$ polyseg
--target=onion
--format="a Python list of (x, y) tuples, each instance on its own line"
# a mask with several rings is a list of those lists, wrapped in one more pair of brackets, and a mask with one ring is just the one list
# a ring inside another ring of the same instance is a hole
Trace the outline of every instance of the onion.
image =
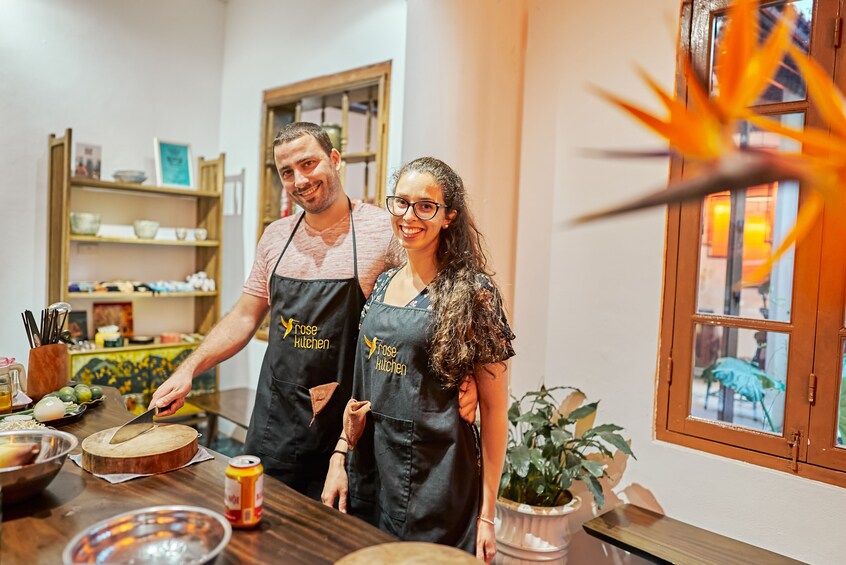
[(45, 397), (37, 403), (34, 409), (34, 418), (40, 422), (53, 420), (61, 418), (65, 415), (65, 405), (58, 397)]

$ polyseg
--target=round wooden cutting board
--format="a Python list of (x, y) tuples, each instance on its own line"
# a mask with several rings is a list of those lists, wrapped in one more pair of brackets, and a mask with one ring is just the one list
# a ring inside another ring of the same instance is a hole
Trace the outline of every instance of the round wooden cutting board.
[(424, 542), (394, 542), (363, 548), (347, 555), (335, 562), (335, 565), (372, 565), (376, 563), (388, 563), (400, 565), (478, 565), (479, 561), (469, 554), (453, 547)]
[(191, 460), (198, 450), (198, 432), (188, 426), (177, 424), (158, 424), (153, 428), (136, 437), (122, 443), (113, 445), (108, 443), (118, 428), (110, 428), (91, 435), (82, 442), (82, 465), (85, 470), (97, 474), (152, 474), (165, 472), (181, 467)]

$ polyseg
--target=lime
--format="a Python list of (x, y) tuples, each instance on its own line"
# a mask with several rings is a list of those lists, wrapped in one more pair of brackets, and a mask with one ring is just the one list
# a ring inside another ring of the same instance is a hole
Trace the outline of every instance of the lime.
[(103, 397), (103, 392), (101, 388), (97, 386), (92, 386), (90, 389), (92, 396), (92, 400), (97, 400)]
[(69, 386), (64, 386), (66, 387), (63, 387), (57, 391), (57, 396), (59, 396), (63, 394), (74, 394), (74, 388), (73, 388)]
[(75, 388), (76, 397), (79, 403), (86, 403), (91, 401), (93, 396), (90, 388), (86, 385), (77, 385)]
[(77, 400), (76, 395), (72, 393), (63, 393), (65, 394), (60, 394), (58, 395), (59, 399), (63, 402), (74, 402), (74, 404)]

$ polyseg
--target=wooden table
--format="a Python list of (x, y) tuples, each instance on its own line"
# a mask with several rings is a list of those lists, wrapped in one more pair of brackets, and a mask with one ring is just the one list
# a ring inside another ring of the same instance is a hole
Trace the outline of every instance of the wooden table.
[(208, 424), (206, 445), (210, 445), (216, 435), (218, 416), (228, 420), (245, 429), (248, 428), (255, 400), (256, 391), (248, 388), (238, 388), (192, 396), (186, 400), (201, 409), (208, 415)]
[[(150, 506), (184, 504), (206, 507), (223, 514), (224, 473), (229, 458), (212, 451), (216, 459), (164, 474), (140, 478), (118, 484), (111, 484), (86, 472), (69, 460), (43, 494), (20, 504), (3, 508), (0, 547), (0, 562), (4, 565), (55, 565), (60, 563), (64, 546), (78, 533), (98, 521), (132, 510)], [(216, 564), (267, 563), (331, 563), (356, 549), (397, 540), (361, 521), (324, 506), (301, 495), (275, 479), (265, 475), (263, 520), (255, 530), (234, 530), (231, 540)], [(61, 428), (75, 435), (80, 440), (97, 431), (122, 424), (130, 418), (116, 389), (104, 386), (106, 401), (88, 410), (79, 421)]]
[(583, 528), (587, 533), (603, 541), (619, 547), (654, 563), (694, 565), (722, 565), (759, 563), (770, 565), (804, 565), (803, 563), (779, 554), (724, 536), (685, 523), (631, 504), (625, 504), (584, 523)]

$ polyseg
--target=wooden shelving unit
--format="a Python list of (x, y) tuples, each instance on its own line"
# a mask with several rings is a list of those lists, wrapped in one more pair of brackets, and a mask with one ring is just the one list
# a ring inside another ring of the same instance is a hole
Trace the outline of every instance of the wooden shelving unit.
[[(93, 300), (100, 301), (144, 299), (133, 305), (134, 317), (159, 299), (179, 299), (193, 301), (193, 320), (174, 319), (175, 330), (189, 328), (191, 333), (207, 334), (220, 316), (220, 292), (69, 292), (68, 287), (72, 266), (90, 273), (110, 273), (101, 277), (94, 276), (85, 280), (115, 279), (114, 266), (105, 258), (117, 254), (133, 255), (142, 253), (137, 270), (144, 273), (144, 277), (134, 276), (126, 279), (154, 281), (168, 277), (161, 271), (183, 261), (185, 274), (204, 271), (219, 284), (221, 280), (221, 260), (223, 217), (224, 154), (210, 160), (200, 158), (197, 163), (196, 188), (172, 188), (76, 177), (71, 174), (72, 131), (67, 129), (63, 137), (49, 136), (48, 182), (49, 186), (48, 249), (48, 303), (63, 301), (71, 303), (75, 310), (86, 310)], [(76, 235), (70, 233), (70, 214), (73, 198), (82, 198), (91, 212), (102, 213), (104, 224), (108, 224), (108, 214), (122, 213), (122, 218), (138, 201), (139, 196), (160, 199), (162, 203), (147, 207), (147, 219), (160, 220), (154, 213), (165, 214), (170, 207), (181, 206), (192, 212), (183, 225), (188, 228), (204, 228), (209, 239), (197, 241), (192, 237), (186, 240), (164, 239), (142, 239), (136, 237)], [(134, 393), (139, 374), (115, 375), (131, 355), (135, 367), (146, 367), (148, 353), (151, 358), (169, 352), (194, 349), (199, 343), (179, 343), (141, 345), (70, 352), (74, 359), (103, 356), (91, 361), (101, 368), (86, 375), (102, 375), (103, 366), (109, 365), (109, 378), (132, 380)], [(80, 250), (93, 244), (105, 244), (103, 255), (84, 255)], [(153, 363), (177, 364), (182, 357), (171, 356)], [(206, 388), (217, 388), (217, 371), (206, 382)], [(139, 385), (144, 395), (150, 392), (148, 385)], [(186, 314), (192, 310), (179, 307), (174, 310)], [(125, 199), (135, 196), (136, 201)]]
[(161, 292), (157, 293), (149, 292), (68, 292), (67, 297), (71, 299), (78, 299), (82, 300), (87, 299), (91, 300), (114, 299), (151, 298), (157, 299), (162, 298), (184, 298), (213, 297), (218, 295), (218, 291), (196, 291), (194, 292)]

